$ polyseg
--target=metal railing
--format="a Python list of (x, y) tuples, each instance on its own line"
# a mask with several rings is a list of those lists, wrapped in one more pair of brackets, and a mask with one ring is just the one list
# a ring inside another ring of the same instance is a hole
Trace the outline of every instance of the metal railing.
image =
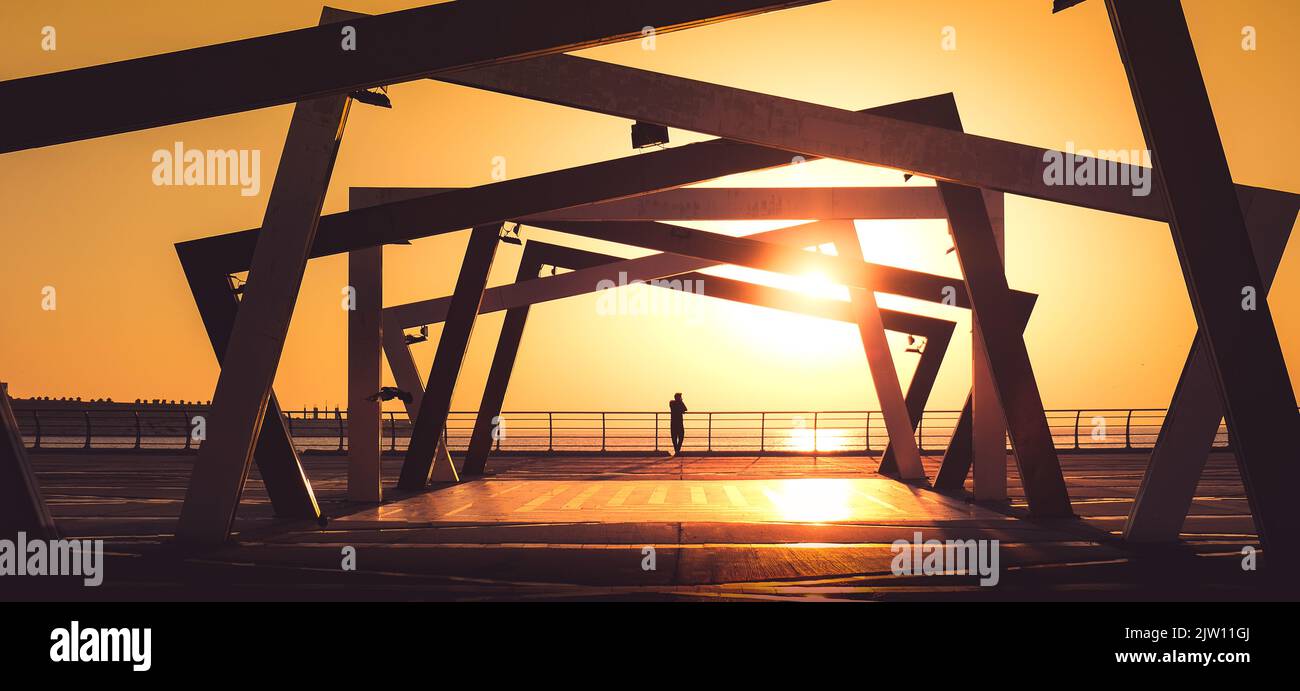
[[(684, 451), (710, 453), (879, 453), (886, 447), (887, 433), (880, 411), (713, 411), (686, 413)], [(135, 406), (41, 408), (15, 404), (15, 414), (28, 445), (34, 449), (148, 449), (191, 450), (198, 447), (207, 407)], [(669, 413), (637, 411), (505, 411), (496, 450), (539, 453), (649, 452), (670, 450)], [(1047, 410), (1054, 441), (1059, 451), (1150, 449), (1154, 444), (1165, 416), (1165, 409), (1098, 409)], [(347, 411), (297, 410), (285, 412), (285, 420), (300, 451), (343, 452), (347, 447)], [(919, 423), (915, 438), (924, 453), (942, 453), (959, 417), (959, 410), (926, 411)], [(384, 411), (382, 429), (383, 449), (392, 452), (404, 452), (410, 437), (411, 425), (404, 412)], [(467, 447), (475, 418), (473, 411), (452, 412), (445, 435), (450, 450), (462, 450)], [(1230, 444), (1226, 427), (1221, 424), (1214, 445), (1225, 448)]]

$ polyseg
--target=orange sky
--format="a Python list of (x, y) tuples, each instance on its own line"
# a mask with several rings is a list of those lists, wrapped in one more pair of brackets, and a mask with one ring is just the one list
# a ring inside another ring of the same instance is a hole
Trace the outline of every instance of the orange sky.
[[(210, 399), (218, 371), (172, 249), (177, 241), (259, 226), (291, 111), (287, 106), (0, 156), (4, 240), (0, 250), (0, 373), (16, 396)], [(967, 132), (1051, 148), (1134, 149), (1144, 145), (1102, 2), (1094, 0), (1052, 17), (1048, 0), (998, 2), (835, 0), (826, 3), (659, 37), (653, 53), (634, 42), (583, 52), (585, 56), (854, 110), (949, 91), (955, 92)], [(685, 318), (602, 316), (590, 295), (533, 309), (506, 409), (655, 410), (680, 389), (694, 410), (875, 408), (856, 328), (705, 299)], [(1167, 226), (1012, 196), (1006, 204), (1011, 285), (1041, 294), (1026, 337), (1045, 400), (1050, 407), (1165, 406), (1195, 329)], [(395, 110), (354, 107), (324, 211), (345, 211), (349, 185), (470, 186), (490, 183), (494, 156), (504, 156), (510, 178), (629, 155), (628, 121), (423, 80), (390, 89)], [(1184, 5), (1234, 177), (1241, 183), (1298, 191), (1295, 75), (1300, 64), (1300, 2), (1185, 0)], [(314, 25), (321, 4), (300, 0), (187, 3), (116, 0), (0, 4), (0, 79), (15, 78)], [(338, 307), (347, 259), (333, 257), (311, 261), (276, 382), (285, 407), (337, 404), (345, 398), (345, 313)], [(199, 149), (261, 149), (261, 194), (244, 198), (235, 187), (154, 187), (152, 153), (177, 141)], [(386, 249), (386, 304), (449, 294), (467, 232)], [(955, 275), (942, 221), (858, 223), (868, 260)], [(733, 186), (899, 185), (898, 173), (833, 162), (722, 180)], [(1300, 315), (1288, 305), (1300, 292), (1300, 260), (1293, 249), (1284, 260), (1270, 299), (1292, 373), (1300, 367)], [(969, 385), (969, 329), (962, 313), (929, 311), (962, 318), (930, 408), (959, 407)], [(481, 319), (454, 406), (476, 408), (500, 320), (500, 314)], [(520, 249), (502, 246), (490, 283), (512, 280)], [(366, 13), (403, 9), (423, 2), (357, 1), (339, 5)], [(570, 244), (632, 257), (644, 251), (568, 239)], [(42, 26), (57, 29), (57, 50), (41, 51)], [(1241, 50), (1242, 27), (1256, 27), (1258, 50)], [(57, 288), (57, 310), (41, 310), (42, 287)], [(913, 361), (897, 337), (896, 359), (907, 377)], [(944, 27), (955, 29), (956, 51), (941, 50)], [(421, 368), (427, 371), (434, 345), (416, 348)], [(672, 145), (703, 139), (674, 129)], [(553, 240), (563, 237), (527, 228), (524, 237)]]

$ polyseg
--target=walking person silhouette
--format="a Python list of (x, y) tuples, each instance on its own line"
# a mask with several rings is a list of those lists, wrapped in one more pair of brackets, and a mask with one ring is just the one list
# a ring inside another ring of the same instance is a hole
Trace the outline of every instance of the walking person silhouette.
[(684, 441), (685, 432), (684, 427), (684, 413), (688, 410), (687, 406), (683, 402), (681, 393), (676, 393), (673, 399), (669, 401), (670, 419), (670, 429), (671, 439), (674, 449), (674, 455), (679, 455)]

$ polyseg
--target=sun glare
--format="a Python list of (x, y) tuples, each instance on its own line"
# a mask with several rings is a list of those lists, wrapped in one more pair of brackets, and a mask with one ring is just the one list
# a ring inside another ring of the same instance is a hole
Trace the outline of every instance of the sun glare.
[(847, 438), (846, 431), (841, 429), (819, 429), (815, 431), (806, 427), (791, 429), (789, 435), (789, 449), (800, 451), (840, 451), (847, 448)]
[(847, 479), (795, 479), (778, 481), (773, 489), (763, 489), (765, 494), (776, 508), (781, 519), (792, 521), (821, 522), (845, 520), (851, 516), (850, 498), (852, 490)]

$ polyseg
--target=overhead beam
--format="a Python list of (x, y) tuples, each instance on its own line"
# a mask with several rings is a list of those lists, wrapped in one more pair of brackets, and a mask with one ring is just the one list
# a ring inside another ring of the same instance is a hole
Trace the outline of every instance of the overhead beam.
[[(746, 237), (738, 237), (650, 222), (627, 222), (613, 223), (573, 221), (569, 222), (537, 222), (534, 227), (670, 253), (690, 256), (716, 263), (731, 264), (775, 272), (802, 275), (812, 272), (821, 272), (831, 280), (853, 288), (863, 288), (961, 308), (969, 308), (971, 304), (961, 279), (883, 265), (854, 261), (848, 258), (829, 256)], [(1032, 302), (1034, 295), (1009, 289), (1006, 298), (1021, 309)]]
[[(1163, 202), (1159, 182), (1149, 167), (1116, 164), (1116, 173), (1128, 173), (1128, 180), (1152, 179), (1150, 194), (1136, 197), (1130, 187), (1048, 184), (1043, 173), (1050, 156), (1071, 156), (1063, 152), (957, 132), (918, 122), (904, 112), (851, 111), (568, 55), (551, 55), (523, 62), (439, 74), (438, 80), (578, 109), (668, 126), (813, 156), (821, 156), (881, 166), (976, 187), (1158, 221), (1167, 220), (1167, 207)], [(1076, 165), (1110, 165), (1109, 161), (1076, 155)], [(673, 94), (673, 98), (645, 98), (644, 94)]]
[(642, 27), (651, 26), (659, 34), (783, 8), (811, 4), (822, 0), (658, 0), (654, 2), (612, 3), (605, 0), (554, 0), (546, 3), (449, 2), (373, 16), (334, 17), (347, 25), (331, 24), (107, 64), (0, 82), (0, 104), (9, 119), (0, 134), (0, 153), (149, 128), (348, 93), (360, 89), (409, 81), (465, 66), (494, 64), (642, 37)]
[[(902, 220), (943, 218), (944, 210), (937, 188), (933, 186), (906, 187), (856, 187), (730, 188), (708, 187), (679, 188), (633, 197), (554, 210), (515, 219), (526, 224), (532, 221), (564, 220), (615, 221), (644, 220), (656, 221), (739, 220)], [(381, 195), (388, 201), (411, 199), (464, 188), (397, 187), (352, 187), (357, 192)], [(989, 199), (1003, 197), (999, 192), (988, 192)]]
[[(711, 140), (542, 174), (380, 204), (322, 216), (310, 257), (316, 258), (381, 244), (399, 243), (496, 222), (524, 218), (552, 210), (649, 194), (734, 174), (790, 165), (794, 156), (788, 151), (721, 140)], [(211, 270), (227, 273), (246, 271), (260, 230), (250, 229), (177, 243), (206, 257)], [(935, 96), (878, 107), (871, 111), (904, 117), (943, 97)]]
[(1146, 140), (1152, 152), (1163, 196), (1170, 211), (1169, 223), (1199, 329), (1209, 353), (1247, 497), (1268, 565), (1285, 576), (1300, 562), (1300, 530), (1296, 530), (1297, 510), (1293, 492), (1300, 486), (1300, 465), (1295, 464), (1295, 431), (1300, 428), (1300, 416), (1265, 293), (1265, 283), (1254, 254), (1182, 8), (1178, 0), (1107, 0), (1106, 6)]

